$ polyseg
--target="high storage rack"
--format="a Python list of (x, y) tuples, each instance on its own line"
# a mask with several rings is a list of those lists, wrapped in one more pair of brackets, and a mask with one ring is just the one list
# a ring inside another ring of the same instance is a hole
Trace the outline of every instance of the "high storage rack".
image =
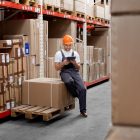
[[(10, 1), (0, 0), (0, 6), (1, 10), (5, 9), (12, 10), (10, 9), (19, 10), (27, 13), (28, 12), (33, 13), (31, 14), (36, 14), (41, 23), (43, 19), (43, 15), (46, 15), (53, 18), (53, 17), (65, 19), (71, 20), (75, 21), (79, 23), (77, 27), (79, 28), (83, 28), (83, 23), (87, 23), (87, 30), (90, 29), (97, 28), (95, 27), (105, 28), (109, 28), (110, 26), (109, 21), (107, 22), (100, 20), (99, 20), (95, 18), (87, 19), (83, 17), (79, 17), (74, 15), (64, 13), (50, 10), (47, 10), (43, 9), (42, 3), (38, 5), (34, 6), (30, 6), (13, 2)], [(88, 87), (103, 81), (105, 81), (109, 79), (109, 75), (107, 75), (102, 78), (100, 78), (91, 82), (86, 82), (85, 80), (85, 85)], [(10, 110), (3, 111), (5, 112), (0, 113), (0, 119), (10, 115)], [(42, 59), (44, 58), (40, 58), (40, 60)], [(41, 67), (40, 68), (41, 70)]]

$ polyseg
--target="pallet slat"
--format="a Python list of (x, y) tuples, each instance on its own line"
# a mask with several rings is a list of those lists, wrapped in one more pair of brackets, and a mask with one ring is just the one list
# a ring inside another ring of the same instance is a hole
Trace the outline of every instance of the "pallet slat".
[(44, 107), (38, 110), (34, 111), (34, 114), (36, 114), (40, 115), (42, 111), (49, 109), (51, 107)]
[(29, 106), (25, 107), (17, 110), (22, 113), (23, 112), (27, 112), (25, 111), (34, 107), (35, 106)]
[(54, 118), (59, 116), (60, 114), (60, 109), (52, 108), (49, 109), (42, 112), (43, 118), (44, 121), (48, 121)]
[(30, 113), (42, 108), (43, 107), (37, 106), (32, 108), (31, 108), (27, 110), (26, 109), (26, 113)]
[(16, 110), (29, 106), (27, 105), (22, 105), (12, 108), (12, 110)]

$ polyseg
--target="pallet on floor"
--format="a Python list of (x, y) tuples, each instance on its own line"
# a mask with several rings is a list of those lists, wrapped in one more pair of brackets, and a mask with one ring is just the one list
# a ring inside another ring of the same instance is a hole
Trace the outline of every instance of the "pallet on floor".
[(14, 117), (18, 117), (20, 115), (24, 114), (24, 117), (27, 119), (31, 120), (39, 116), (42, 116), (43, 121), (48, 121), (59, 116), (64, 112), (75, 108), (75, 104), (74, 103), (69, 105), (61, 109), (57, 108), (44, 107), (38, 106), (25, 105), (21, 105), (11, 109), (11, 116)]

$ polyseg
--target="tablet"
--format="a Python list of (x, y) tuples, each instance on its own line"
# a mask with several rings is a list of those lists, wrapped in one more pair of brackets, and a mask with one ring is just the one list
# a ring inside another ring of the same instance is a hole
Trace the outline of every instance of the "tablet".
[(66, 57), (68, 61), (69, 60), (75, 60), (77, 58), (74, 56), (69, 56), (71, 57)]

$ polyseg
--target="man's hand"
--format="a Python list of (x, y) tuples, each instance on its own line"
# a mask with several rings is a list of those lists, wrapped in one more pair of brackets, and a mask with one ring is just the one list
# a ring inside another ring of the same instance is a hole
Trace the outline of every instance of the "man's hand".
[(57, 71), (62, 69), (64, 66), (64, 65), (68, 65), (70, 62), (70, 60), (69, 62), (66, 58), (63, 62), (55, 63), (55, 68)]
[(71, 62), (69, 60), (65, 59), (62, 63), (63, 67), (65, 65), (67, 65)]
[(76, 60), (70, 60), (70, 64), (71, 62), (75, 67), (75, 68), (79, 70), (80, 68), (80, 63), (77, 63)]
[(76, 63), (76, 61), (74, 60), (70, 60), (70, 64), (71, 62), (74, 66)]

